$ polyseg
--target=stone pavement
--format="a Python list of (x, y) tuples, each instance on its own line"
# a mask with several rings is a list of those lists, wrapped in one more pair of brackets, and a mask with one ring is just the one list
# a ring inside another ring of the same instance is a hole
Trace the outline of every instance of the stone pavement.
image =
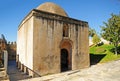
[(79, 70), (66, 72), (62, 73), (55, 74), (41, 77), (39, 78), (35, 78), (23, 80), (20, 81), (120, 81), (120, 60), (117, 61), (114, 61), (106, 63), (94, 65), (89, 68)]
[(29, 78), (29, 76), (20, 71), (16, 66), (16, 62), (14, 61), (9, 61), (8, 64), (8, 73), (10, 81), (16, 81), (25, 79)]

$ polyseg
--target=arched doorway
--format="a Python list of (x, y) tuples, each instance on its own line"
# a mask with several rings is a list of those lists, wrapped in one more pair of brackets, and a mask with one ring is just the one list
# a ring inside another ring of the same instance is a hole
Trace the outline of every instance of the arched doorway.
[(65, 49), (61, 49), (61, 72), (69, 70), (68, 65), (68, 51)]
[(61, 72), (67, 71), (72, 69), (72, 41), (68, 39), (65, 39), (61, 41), (60, 46), (60, 64)]

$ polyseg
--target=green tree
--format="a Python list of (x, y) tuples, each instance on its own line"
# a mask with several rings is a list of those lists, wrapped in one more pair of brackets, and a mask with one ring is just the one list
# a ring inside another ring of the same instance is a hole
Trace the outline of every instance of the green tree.
[(104, 24), (104, 26), (101, 26), (102, 32), (101, 31), (101, 36), (105, 39), (109, 41), (114, 45), (115, 49), (115, 53), (117, 56), (117, 51), (118, 45), (120, 42), (120, 14), (118, 15), (113, 14), (112, 13), (111, 18), (108, 19), (108, 22), (103, 22)]
[(98, 43), (101, 41), (99, 36), (96, 34), (94, 35), (92, 40), (95, 45), (98, 46)]
[(89, 36), (92, 37), (96, 34), (96, 33), (95, 29), (89, 28)]

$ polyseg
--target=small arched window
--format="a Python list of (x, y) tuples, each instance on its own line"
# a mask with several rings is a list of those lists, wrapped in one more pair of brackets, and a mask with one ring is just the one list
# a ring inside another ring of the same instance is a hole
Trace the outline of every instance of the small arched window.
[(64, 24), (63, 27), (63, 37), (68, 37), (69, 33), (68, 29), (69, 31), (69, 29), (67, 24)]

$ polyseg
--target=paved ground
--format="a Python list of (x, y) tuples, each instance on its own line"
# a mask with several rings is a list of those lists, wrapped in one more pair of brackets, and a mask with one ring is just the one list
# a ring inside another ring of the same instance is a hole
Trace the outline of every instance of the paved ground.
[(89, 68), (83, 69), (81, 70), (71, 71), (63, 73), (56, 74), (42, 77), (38, 78), (35, 78), (24, 80), (21, 81), (120, 81), (120, 60), (116, 61), (114, 61), (107, 63), (94, 65)]
[(8, 73), (10, 80), (11, 81), (16, 81), (25, 79), (29, 78), (29, 76), (20, 71), (17, 67), (16, 69), (16, 62), (14, 61), (9, 61), (8, 64)]
[(6, 72), (5, 68), (0, 68), (0, 81), (9, 81), (9, 77), (8, 76), (6, 73)]

